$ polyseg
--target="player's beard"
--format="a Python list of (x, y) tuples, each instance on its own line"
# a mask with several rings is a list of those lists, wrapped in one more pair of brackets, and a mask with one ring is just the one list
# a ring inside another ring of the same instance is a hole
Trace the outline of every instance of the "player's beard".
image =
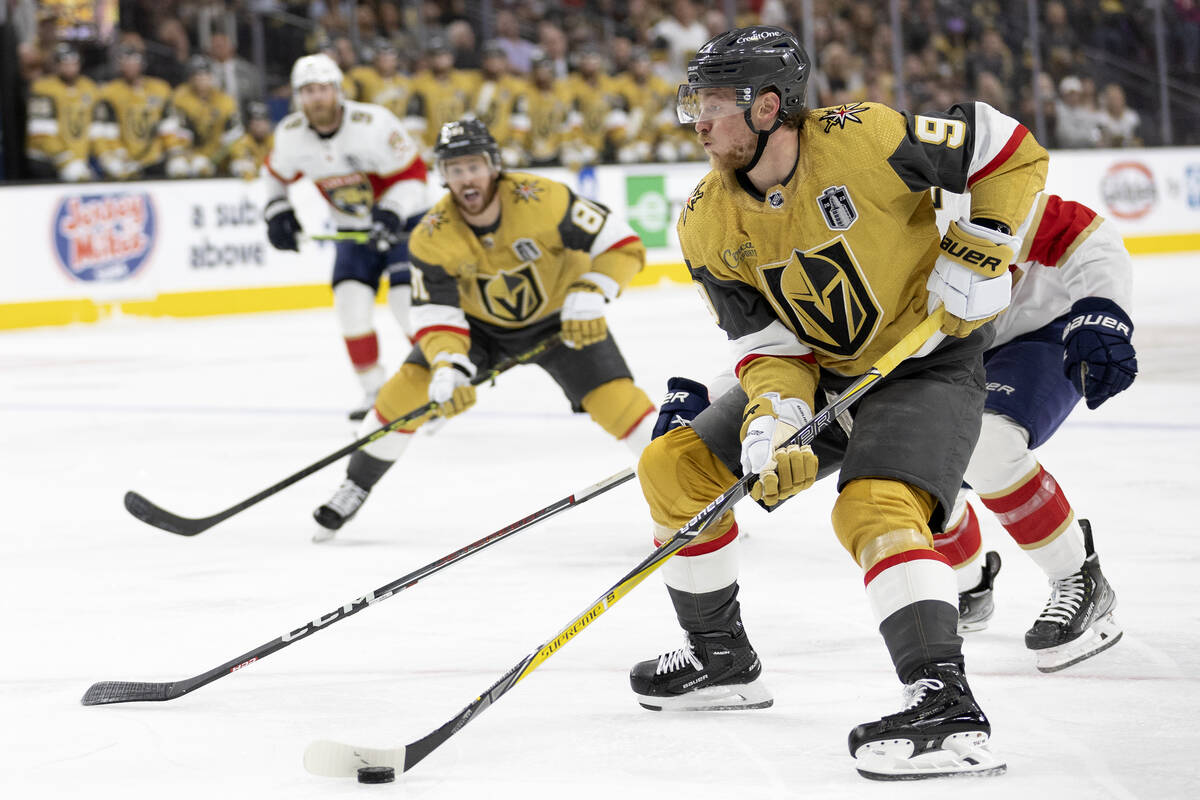
[(753, 157), (757, 146), (757, 139), (751, 134), (746, 137), (730, 143), (725, 152), (719, 153), (710, 148), (708, 152), (710, 164), (715, 170), (739, 170), (747, 166)]
[[(475, 187), (465, 187), (458, 192), (451, 192), (454, 201), (461, 211), (472, 216), (479, 215), (489, 207), (496, 195), (499, 181), (492, 179), (484, 189), (480, 190)], [(476, 189), (482, 198), (482, 202), (470, 206), (460, 197), (469, 189)]]
[(318, 130), (326, 130), (334, 127), (337, 123), (341, 105), (335, 101), (328, 104), (310, 104), (303, 109), (311, 127)]

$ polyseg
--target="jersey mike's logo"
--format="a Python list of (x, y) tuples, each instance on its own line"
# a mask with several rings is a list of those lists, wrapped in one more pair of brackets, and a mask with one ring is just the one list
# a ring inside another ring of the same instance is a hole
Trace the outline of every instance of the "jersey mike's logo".
[(858, 265), (844, 240), (839, 237), (808, 252), (794, 250), (789, 261), (765, 265), (761, 269), (768, 296), (781, 318), (788, 322), (801, 341), (826, 354), (848, 358), (856, 357), (869, 340), (881, 317), (881, 311), (863, 277)]
[(525, 264), (512, 271), (502, 271), (494, 276), (478, 276), (476, 279), (482, 301), (488, 313), (497, 319), (509, 323), (523, 322), (536, 316), (545, 305), (545, 293), (541, 286), (537, 273), (532, 264)]
[(156, 230), (156, 217), (150, 196), (145, 192), (69, 196), (60, 203), (55, 216), (53, 231), (55, 250), (60, 264), (75, 278), (82, 281), (119, 281), (133, 276), (144, 264), (154, 246)]

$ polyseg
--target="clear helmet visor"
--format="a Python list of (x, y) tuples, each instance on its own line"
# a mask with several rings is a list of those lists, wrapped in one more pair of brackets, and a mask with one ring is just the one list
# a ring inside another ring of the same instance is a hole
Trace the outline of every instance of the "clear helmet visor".
[(689, 84), (681, 84), (677, 91), (677, 116), (681, 124), (692, 124), (735, 115), (742, 116), (750, 106), (753, 99), (753, 90), (749, 87), (694, 87)]

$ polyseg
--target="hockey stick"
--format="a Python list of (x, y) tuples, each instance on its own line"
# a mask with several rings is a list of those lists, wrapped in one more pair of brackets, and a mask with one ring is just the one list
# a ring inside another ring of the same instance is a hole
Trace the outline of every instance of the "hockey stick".
[[(365, 748), (324, 740), (311, 743), (304, 753), (304, 766), (312, 774), (334, 777), (353, 777), (361, 767), (387, 766), (402, 772), (408, 771), (495, 702), (634, 588), (672, 556), (686, 546), (746, 495), (757, 476), (752, 474), (744, 477), (720, 495), (556, 634), (530, 653), (448, 722), (415, 742), (395, 748)], [(807, 445), (842, 412), (859, 399), (869, 388), (888, 374), (902, 361), (917, 351), (940, 327), (944, 312), (940, 307), (900, 340), (867, 371), (780, 447), (792, 444)]]
[(309, 234), (307, 238), (316, 241), (351, 241), (359, 244), (363, 244), (369, 241), (371, 235), (366, 231), (340, 231), (330, 234)]
[(625, 483), (636, 475), (632, 469), (626, 469), (556, 502), (346, 604), (292, 631), (201, 674), (181, 681), (156, 683), (149, 682), (102, 681), (94, 684), (86, 691), (81, 701), (86, 706), (141, 701), (165, 701), (179, 697), (260, 660), (273, 653), (330, 625), (413, 586), (420, 581), (498, 542)]
[[(182, 517), (158, 506), (136, 492), (130, 491), (125, 494), (124, 504), (129, 513), (143, 522), (166, 531), (184, 536), (194, 536), (262, 501), (403, 425), (436, 409), (436, 403), (431, 401), (391, 421), (375, 431), (359, 439), (256, 494), (214, 515), (201, 518)], [(511, 368), (534, 359), (559, 344), (562, 335), (554, 334), (520, 355), (504, 359), (485, 370), (481, 370), (471, 381), (471, 385), (477, 386), (487, 382)]]

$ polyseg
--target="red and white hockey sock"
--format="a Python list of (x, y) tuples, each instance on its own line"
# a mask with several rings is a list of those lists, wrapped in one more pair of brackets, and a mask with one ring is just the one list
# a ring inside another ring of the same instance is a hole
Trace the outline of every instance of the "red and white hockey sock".
[(981, 501), (997, 518), (1013, 538), (1031, 557), (1051, 579), (1064, 578), (1079, 570), (1086, 557), (1082, 531), (1076, 521), (1074, 512), (1064, 493), (1053, 477), (1039, 464), (1037, 469), (1010, 488), (998, 493), (980, 494)]
[[(736, 521), (727, 533), (713, 540), (685, 547), (663, 565), (661, 569), (666, 586), (676, 590), (693, 594), (702, 594), (726, 588), (736, 582), (739, 568), (738, 529)], [(655, 525), (655, 547), (659, 546), (675, 532)]]
[(961, 662), (962, 639), (957, 635), (958, 613), (958, 595), (954, 573), (943, 555), (932, 549), (912, 549), (887, 557), (868, 569), (864, 577), (868, 600), (902, 683), (921, 665), (941, 661)]
[(378, 364), (379, 358), (379, 346), (377, 334), (372, 330), (365, 334), (357, 336), (350, 336), (344, 337), (347, 352), (355, 371), (361, 374), (370, 370)]
[(981, 532), (978, 517), (970, 503), (964, 503), (964, 510), (960, 518), (944, 532), (933, 536), (934, 545), (937, 551), (945, 557), (954, 569), (959, 593), (975, 588), (981, 582), (983, 565)]

